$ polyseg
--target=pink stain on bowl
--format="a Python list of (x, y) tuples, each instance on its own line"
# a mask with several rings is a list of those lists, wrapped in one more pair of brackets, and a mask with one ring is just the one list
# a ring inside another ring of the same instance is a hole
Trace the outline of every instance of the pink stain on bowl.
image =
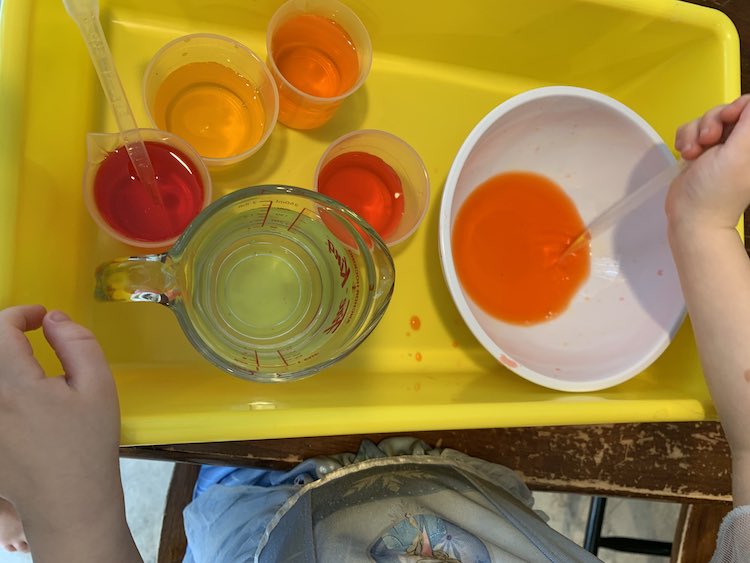
[(504, 354), (502, 354), (498, 359), (501, 363), (507, 367), (512, 369), (518, 367), (518, 363), (516, 361)]
[(657, 272), (657, 276), (661, 277), (662, 275), (663, 277), (664, 271), (661, 269), (659, 269)]

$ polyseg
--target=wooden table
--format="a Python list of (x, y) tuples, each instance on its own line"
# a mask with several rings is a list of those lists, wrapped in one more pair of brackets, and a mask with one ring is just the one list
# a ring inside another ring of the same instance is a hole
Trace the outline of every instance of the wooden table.
[[(590, 494), (641, 497), (691, 503), (730, 500), (730, 452), (718, 422), (692, 423), (661, 423), (485, 429), (460, 431), (406, 432), (400, 434), (416, 436), (432, 445), (451, 448), (514, 468), (521, 472), (532, 489), (576, 492)], [(121, 456), (129, 457), (241, 466), (290, 467), (310, 456), (356, 450), (361, 440), (366, 438), (376, 442), (388, 435), (379, 434), (364, 436), (356, 435), (215, 443), (168, 445), (121, 448)], [(720, 9), (732, 19), (740, 32), (740, 37), (750, 35), (750, 3), (746, 0), (690, 0), (694, 3)], [(750, 92), (750, 49), (742, 49), (742, 91)], [(745, 220), (746, 233), (750, 234), (750, 221)]]

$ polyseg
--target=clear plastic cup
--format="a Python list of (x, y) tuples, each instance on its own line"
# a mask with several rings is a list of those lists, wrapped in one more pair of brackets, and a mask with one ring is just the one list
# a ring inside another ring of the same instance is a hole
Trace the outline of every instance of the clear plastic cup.
[(413, 234), (422, 221), (428, 208), (430, 195), (430, 183), (428, 173), (420, 156), (409, 144), (393, 134), (378, 130), (359, 130), (347, 134), (337, 139), (326, 149), (317, 165), (313, 184), (316, 190), (344, 204), (371, 224), (389, 246), (393, 246), (404, 241)]
[(268, 64), (278, 87), (279, 95), (279, 121), (289, 127), (297, 129), (311, 129), (319, 127), (331, 119), (343, 101), (357, 90), (364, 82), (370, 70), (372, 58), (372, 46), (367, 30), (356, 14), (345, 5), (335, 0), (289, 0), (274, 13), (267, 28), (267, 42)]
[(83, 180), (84, 202), (92, 218), (103, 231), (123, 243), (140, 248), (161, 248), (173, 244), (195, 217), (211, 203), (212, 181), (206, 165), (190, 144), (173, 134), (155, 129), (138, 129), (150, 156), (156, 179), (157, 194), (153, 194), (135, 177), (121, 133), (88, 133), (87, 138), (87, 163)]
[(234, 164), (247, 158), (259, 150), (269, 137), (277, 121), (279, 104), (277, 86), (267, 66), (253, 51), (231, 38), (212, 34), (193, 34), (177, 38), (163, 46), (154, 56), (144, 72), (143, 95), (148, 115), (155, 127), (177, 134), (193, 145), (210, 168)]

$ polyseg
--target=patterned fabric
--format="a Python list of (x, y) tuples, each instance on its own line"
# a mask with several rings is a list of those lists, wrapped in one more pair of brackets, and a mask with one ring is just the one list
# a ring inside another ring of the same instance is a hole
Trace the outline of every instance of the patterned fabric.
[(412, 439), (388, 439), (377, 446), (364, 441), (357, 453), (307, 460), (289, 472), (250, 470), (218, 471), (204, 468), (196, 489), (197, 497), (184, 511), (189, 547), (186, 563), (295, 562), (441, 562), (484, 563), (504, 561), (599, 561), (595, 557), (547, 526), (543, 515), (532, 510), (533, 500), (530, 492), (517, 475), (509, 469), (450, 450), (431, 449), (426, 443)]
[(750, 505), (735, 507), (723, 520), (718, 533), (716, 549), (710, 563), (745, 563), (750, 561)]

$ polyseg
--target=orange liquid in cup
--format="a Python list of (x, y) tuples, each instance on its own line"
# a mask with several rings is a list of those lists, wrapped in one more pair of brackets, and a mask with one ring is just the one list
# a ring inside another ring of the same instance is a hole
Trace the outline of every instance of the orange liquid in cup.
[(530, 325), (553, 319), (565, 310), (578, 289), (588, 277), (590, 269), (589, 244), (581, 245), (580, 249), (559, 260), (564, 250), (583, 230), (585, 226), (573, 202), (558, 185), (543, 176), (526, 172), (509, 172), (493, 177), (478, 187), (466, 200), (458, 212), (453, 229), (452, 246), (457, 274), (464, 288), (473, 301), (488, 314), (508, 323)]
[[(278, 70), (286, 81), (303, 93), (318, 98), (334, 98), (343, 94), (357, 83), (360, 71), (358, 55), (351, 37), (339, 24), (323, 16), (312, 14), (303, 14), (286, 20), (275, 30), (271, 39), (271, 56)], [(288, 125), (303, 129), (315, 127), (327, 121), (338, 107), (338, 103), (330, 104), (322, 100), (309, 100), (277, 80), (279, 88), (279, 120)]]
[(180, 67), (168, 75), (157, 90), (152, 113), (157, 127), (180, 136), (192, 145), (201, 156), (211, 158), (224, 158), (240, 154), (256, 145), (263, 135), (266, 120), (262, 101), (256, 87), (231, 69), (215, 62), (193, 62)]

